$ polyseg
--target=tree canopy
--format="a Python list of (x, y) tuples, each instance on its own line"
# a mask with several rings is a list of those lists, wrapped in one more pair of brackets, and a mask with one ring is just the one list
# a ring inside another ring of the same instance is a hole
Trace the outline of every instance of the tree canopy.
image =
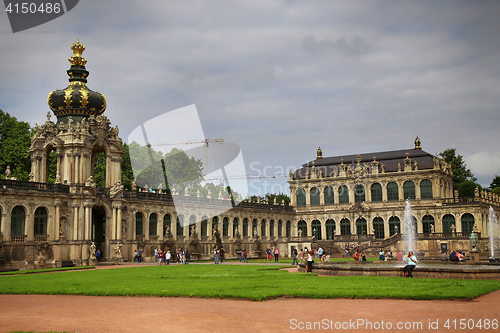
[[(463, 156), (456, 153), (456, 148), (451, 148), (446, 150), (439, 154), (439, 157), (443, 158), (445, 162), (449, 163), (451, 165), (453, 174), (453, 186), (454, 190), (458, 190), (461, 197), (459, 186), (466, 181), (470, 181), (474, 183), (478, 186), (480, 185), (476, 183), (477, 179), (472, 173), (466, 166)], [(471, 182), (467, 184), (466, 188), (472, 186)]]
[(19, 180), (29, 180), (29, 174), (31, 170), (30, 155), (28, 151), (31, 144), (32, 130), (28, 122), (19, 121), (7, 113), (0, 109), (0, 172), (4, 178), (4, 173), (7, 167), (10, 166), (11, 176)]

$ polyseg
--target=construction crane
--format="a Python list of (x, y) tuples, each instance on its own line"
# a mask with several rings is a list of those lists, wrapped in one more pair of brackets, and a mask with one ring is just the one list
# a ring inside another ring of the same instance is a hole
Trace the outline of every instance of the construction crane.
[(180, 142), (162, 142), (153, 144), (150, 146), (158, 146), (173, 145), (177, 146), (187, 144), (185, 145), (192, 144), (198, 144), (202, 143), (204, 145), (205, 149), (205, 161), (204, 166), (205, 174), (207, 174), (208, 166), (208, 151), (209, 143), (217, 143), (221, 144), (225, 141), (224, 140), (223, 138), (216, 138), (212, 139), (199, 139), (191, 140)]

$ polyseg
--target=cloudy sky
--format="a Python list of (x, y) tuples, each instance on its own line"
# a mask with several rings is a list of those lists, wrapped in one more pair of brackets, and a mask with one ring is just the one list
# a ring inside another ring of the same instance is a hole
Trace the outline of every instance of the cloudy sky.
[[(248, 174), (269, 174), (285, 172), (315, 158), (316, 150), (321, 145), (324, 156), (352, 154), (412, 148), (417, 134), (425, 151), (436, 154), (448, 148), (456, 148), (483, 186), (488, 186), (495, 174), (500, 174), (500, 1), (163, 1), (84, 0), (68, 13), (50, 22), (19, 33), (12, 33), (6, 13), (0, 12), (0, 108), (19, 119), (35, 124), (44, 122), (48, 107), (46, 99), (49, 91), (66, 88), (71, 44), (78, 38), (87, 48), (84, 54), (90, 74), (87, 86), (106, 95), (108, 103), (106, 114), (119, 129), (124, 141), (137, 126), (168, 111), (195, 104), (206, 138), (222, 138), (241, 147)], [(276, 182), (268, 181), (267, 191), (286, 191), (286, 178)], [(263, 179), (249, 184), (251, 193), (262, 194), (266, 185)]]

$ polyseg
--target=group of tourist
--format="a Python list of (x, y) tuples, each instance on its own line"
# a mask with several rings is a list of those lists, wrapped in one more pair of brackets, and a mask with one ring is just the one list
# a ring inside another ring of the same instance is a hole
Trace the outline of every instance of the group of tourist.
[(353, 255), (353, 259), (354, 257), (355, 261), (367, 261), (366, 256), (366, 255), (363, 251), (360, 255), (359, 250), (358, 248), (354, 254)]
[(463, 250), (458, 250), (456, 251), (452, 251), (450, 254), (449, 260), (451, 261), (462, 262), (466, 262), (465, 257)]
[(274, 257), (275, 263), (279, 262), (279, 248), (274, 246), (272, 250), (269, 246), (266, 250), (266, 253), (267, 263), (270, 263), (272, 259), (272, 255), (274, 254)]
[(388, 250), (383, 251), (382, 248), (379, 253), (379, 260), (382, 261), (387, 261), (388, 259), (393, 257), (392, 251)]
[(171, 255), (170, 251), (163, 251), (155, 249), (155, 262), (159, 262), (159, 265), (170, 265)]
[(142, 261), (143, 252), (141, 248), (138, 248), (140, 249), (134, 251), (134, 257), (133, 261), (134, 263), (138, 262), (136, 263), (141, 263)]
[(225, 250), (224, 249), (221, 245), (220, 249), (219, 246), (216, 246), (214, 249), (214, 263), (216, 264), (223, 263), (224, 259)]
[(240, 249), (239, 251), (238, 249), (239, 262), (241, 262), (248, 263), (247, 259), (248, 255), (247, 251), (244, 249)]

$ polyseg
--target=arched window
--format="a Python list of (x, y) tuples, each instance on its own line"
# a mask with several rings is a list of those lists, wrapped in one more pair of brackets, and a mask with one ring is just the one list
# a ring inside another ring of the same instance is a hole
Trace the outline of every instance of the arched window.
[(306, 196), (305, 191), (303, 188), (299, 188), (296, 193), (297, 199), (297, 206), (306, 206)]
[(223, 231), (222, 235), (223, 237), (227, 237), (228, 236), (229, 226), (229, 219), (228, 217), (224, 217), (223, 222)]
[(317, 187), (313, 187), (310, 191), (310, 202), (312, 206), (316, 206), (320, 205), (320, 192), (318, 188)]
[(271, 219), (270, 224), (269, 236), (272, 237), (274, 237), (274, 221), (275, 220)]
[(262, 219), (261, 224), (261, 235), (262, 237), (266, 237), (266, 220), (264, 219)]
[(236, 235), (236, 229), (238, 229), (238, 233), (239, 231), (241, 236), (241, 233), (239, 227), (239, 220), (236, 216), (233, 220), (233, 237), (237, 236)]
[(208, 233), (208, 218), (207, 216), (203, 216), (202, 218), (201, 225), (201, 237), (207, 237)]
[(425, 215), (422, 219), (422, 229), (423, 233), (431, 233), (432, 227), (431, 229), (431, 225), (434, 225), (435, 227), (435, 221), (432, 215)]
[(168, 213), (164, 215), (163, 222), (163, 233), (164, 235), (166, 234), (167, 226), (171, 233), (171, 217)]
[(407, 180), (409, 181), (404, 182), (403, 186), (404, 194), (404, 199), (406, 199), (415, 200), (416, 196), (415, 195), (415, 185), (413, 181)]
[(462, 228), (462, 232), (466, 233), (470, 233), (472, 232), (475, 221), (474, 217), (473, 215), (469, 213), (464, 213), (461, 218)]
[(324, 190), (324, 197), (325, 205), (333, 205), (334, 203), (334, 191), (333, 187), (329, 186), (326, 186)]
[(351, 235), (351, 224), (349, 219), (345, 218), (340, 221), (340, 227), (341, 235)]
[(196, 224), (197, 220), (197, 219), (195, 215), (191, 215), (189, 219), (189, 225), (188, 232), (190, 237), (192, 235), (192, 231), (191, 226), (195, 224)]
[(382, 187), (379, 183), (375, 183), (371, 185), (371, 201), (374, 202), (382, 202)]
[(218, 220), (219, 220), (217, 216), (214, 216), (212, 219), (212, 228), (218, 230)]
[[(301, 220), (302, 221), (299, 221), (297, 225), (298, 229), (298, 232), (300, 229), (302, 233), (301, 234), (302, 237), (307, 237), (307, 223), (305, 221)], [(299, 231), (298, 234), (299, 236)]]
[(286, 223), (286, 237), (291, 237), (291, 223), (292, 222), (288, 221)]
[(451, 234), (451, 226), (454, 225), (455, 225), (455, 218), (454, 216), (450, 214), (447, 214), (443, 216), (442, 221), (443, 233), (446, 234)]
[(242, 231), (243, 237), (248, 237), (249, 233), (248, 232), (248, 218), (244, 218), (243, 223), (243, 229)]
[(282, 222), (280, 219), (278, 222), (278, 236), (280, 239), (283, 235), (282, 230), (283, 225), (282, 227)]
[(316, 240), (322, 240), (321, 223), (319, 220), (313, 220), (311, 224), (313, 236), (316, 236)]
[(433, 194), (432, 183), (430, 180), (426, 179), (420, 183), (421, 199), (433, 199)]
[(47, 235), (47, 213), (46, 209), (42, 207), (38, 207), (35, 212), (34, 219), (34, 235), (37, 236), (43, 236)]
[(355, 203), (361, 203), (365, 201), (365, 189), (364, 185), (360, 184), (357, 184), (354, 189), (355, 199)]
[(367, 220), (361, 217), (356, 220), (356, 231), (358, 235), (366, 235), (367, 233)]
[(17, 206), (13, 208), (11, 216), (11, 235), (14, 236), (18, 236), (25, 235), (25, 211), (23, 207), (21, 206)]
[(392, 236), (397, 233), (401, 233), (402, 232), (399, 218), (395, 216), (393, 216), (389, 218), (389, 230), (390, 236)]
[(136, 212), (136, 236), (143, 236), (143, 216), (141, 212)]
[(157, 215), (154, 213), (152, 213), (149, 218), (149, 236), (157, 236)]
[(336, 228), (335, 221), (332, 219), (328, 219), (326, 222), (326, 239), (329, 240), (333, 240), (334, 238)]
[(179, 215), (178, 217), (177, 215), (177, 219), (176, 228), (177, 228), (176, 235), (179, 237), (184, 236), (184, 227), (183, 229), (184, 221), (184, 217), (183, 215)]
[(381, 217), (377, 217), (373, 219), (373, 227), (376, 239), (384, 239), (385, 237), (384, 222), (382, 218)]
[(345, 185), (343, 185), (339, 187), (339, 203), (341, 204), (345, 204), (349, 203), (349, 194), (348, 187)]
[(398, 186), (396, 182), (389, 182), (387, 186), (387, 197), (388, 201), (398, 201), (399, 199)]

